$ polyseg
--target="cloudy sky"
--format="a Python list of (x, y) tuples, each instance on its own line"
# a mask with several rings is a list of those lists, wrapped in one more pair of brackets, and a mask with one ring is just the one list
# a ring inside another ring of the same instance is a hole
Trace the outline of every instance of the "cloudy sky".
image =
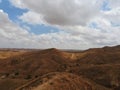
[(50, 48), (73, 49), (86, 49), (88, 48), (99, 47), (116, 45), (120, 44), (120, 0), (0, 0), (0, 48)]

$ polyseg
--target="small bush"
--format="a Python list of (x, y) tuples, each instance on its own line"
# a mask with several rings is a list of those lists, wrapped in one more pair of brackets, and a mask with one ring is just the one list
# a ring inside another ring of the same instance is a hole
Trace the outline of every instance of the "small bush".
[(19, 74), (19, 72), (15, 72), (15, 76), (18, 76)]
[(28, 75), (24, 78), (27, 79), (31, 79), (33, 77), (30, 75)]
[(53, 85), (53, 82), (48, 83), (51, 85)]

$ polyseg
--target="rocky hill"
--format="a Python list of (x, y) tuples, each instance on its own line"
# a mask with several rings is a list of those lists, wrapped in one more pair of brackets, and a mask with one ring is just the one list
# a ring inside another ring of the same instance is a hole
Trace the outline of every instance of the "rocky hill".
[(12, 50), (8, 52), (8, 51), (4, 52), (4, 56), (7, 53), (12, 52), (9, 57), (3, 58), (0, 59), (0, 90), (28, 90), (28, 88), (32, 90), (120, 90), (120, 46), (114, 46), (116, 47), (111, 47), (95, 48), (77, 52), (75, 51), (66, 51), (55, 49), (55, 48), (43, 50), (26, 50), (22, 51), (22, 54), (20, 50), (16, 51), (21, 53), (17, 54), (13, 54), (17, 52), (14, 52)]

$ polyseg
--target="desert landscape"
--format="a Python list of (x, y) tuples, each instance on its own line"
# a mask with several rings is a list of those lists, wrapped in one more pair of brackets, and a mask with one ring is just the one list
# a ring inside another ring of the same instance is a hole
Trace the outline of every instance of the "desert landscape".
[(0, 90), (120, 90), (120, 0), (0, 0)]
[(0, 90), (120, 90), (120, 46), (118, 45), (119, 46), (109, 47), (97, 48), (93, 48), (86, 50), (78, 51), (80, 50), (74, 51), (76, 50), (62, 50), (54, 48), (47, 49), (43, 50), (35, 49), (37, 50), (31, 49), (1, 49), (0, 52)]

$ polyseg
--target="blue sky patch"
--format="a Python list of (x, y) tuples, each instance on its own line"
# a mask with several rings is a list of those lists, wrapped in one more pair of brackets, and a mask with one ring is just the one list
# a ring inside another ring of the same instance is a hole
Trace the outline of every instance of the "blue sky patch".
[(97, 23), (93, 22), (89, 24), (89, 27), (92, 28), (97, 29), (98, 27)]
[(41, 25), (27, 25), (32, 29), (29, 31), (35, 34), (43, 34), (44, 32), (44, 34), (57, 32), (61, 31), (57, 28), (49, 26)]
[(109, 6), (109, 1), (107, 0), (105, 0), (102, 5), (101, 10), (106, 11), (112, 10), (111, 9)]
[(29, 10), (22, 9), (12, 6), (10, 2), (8, 1), (10, 0), (2, 0), (2, 2), (0, 4), (0, 9), (1, 9), (8, 14), (8, 15), (10, 19), (11, 20), (16, 23), (17, 23), (22, 27), (26, 26), (30, 28), (29, 32), (32, 33), (37, 34), (50, 33), (59, 32), (59, 29), (58, 29), (54, 27), (42, 25), (30, 25), (21, 21), (22, 20), (19, 20), (18, 16), (24, 15), (22, 14), (26, 12)]
[(19, 16), (28, 11), (28, 10), (17, 8), (11, 5), (9, 1), (7, 0), (2, 0), (2, 2), (0, 4), (0, 10), (1, 8), (4, 12), (8, 13), (9, 18), (13, 21), (14, 21), (19, 18), (16, 17)]

